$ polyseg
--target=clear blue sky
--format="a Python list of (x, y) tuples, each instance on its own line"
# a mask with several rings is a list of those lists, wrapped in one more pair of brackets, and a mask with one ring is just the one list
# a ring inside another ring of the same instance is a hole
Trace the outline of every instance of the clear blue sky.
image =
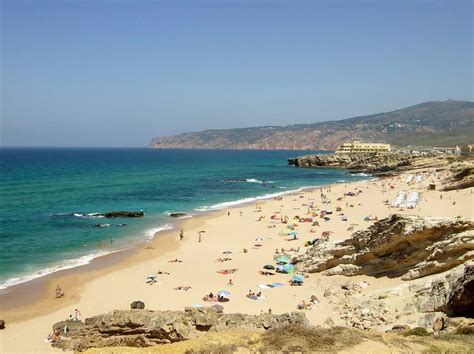
[(197, 130), (265, 125), (281, 125), (338, 119), (396, 109), (430, 100), (473, 100), (473, 6), (471, 1), (348, 1), (104, 1), (42, 1), (2, 0), (2, 64), (1, 145), (20, 146), (145, 146), (152, 137)]

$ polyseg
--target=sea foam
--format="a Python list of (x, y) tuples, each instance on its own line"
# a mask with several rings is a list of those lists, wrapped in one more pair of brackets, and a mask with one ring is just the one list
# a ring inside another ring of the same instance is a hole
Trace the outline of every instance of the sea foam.
[(56, 265), (39, 270), (31, 274), (26, 275), (18, 277), (10, 278), (0, 284), (0, 289), (5, 289), (11, 286), (16, 285), (57, 272), (63, 270), (74, 268), (79, 266), (88, 264), (94, 259), (102, 256), (120, 251), (121, 250), (116, 250), (112, 251), (104, 251), (91, 254), (87, 255), (74, 259), (66, 260)]

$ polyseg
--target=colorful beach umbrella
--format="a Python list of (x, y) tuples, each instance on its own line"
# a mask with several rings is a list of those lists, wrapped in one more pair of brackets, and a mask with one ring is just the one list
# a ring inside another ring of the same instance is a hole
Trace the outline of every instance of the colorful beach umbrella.
[(291, 262), (292, 261), (288, 258), (290, 257), (284, 256), (278, 256), (275, 260), (277, 263), (282, 264), (286, 264)]
[(280, 265), (276, 267), (276, 270), (279, 272), (289, 274), (294, 273), (295, 270), (293, 265), (289, 264), (283, 264), (285, 265)]

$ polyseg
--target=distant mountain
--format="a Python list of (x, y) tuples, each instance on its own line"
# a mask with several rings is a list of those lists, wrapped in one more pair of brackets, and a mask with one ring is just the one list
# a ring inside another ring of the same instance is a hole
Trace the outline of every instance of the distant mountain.
[(432, 101), (389, 112), (357, 117), (335, 121), (331, 121), (309, 124), (299, 124), (284, 126), (270, 126), (234, 129), (214, 130), (185, 133), (174, 136), (153, 138), (149, 146), (155, 148), (188, 148), (211, 149), (291, 149), (295, 150), (312, 149), (335, 149), (340, 143), (356, 140), (375, 142), (388, 142), (395, 146), (453, 146), (459, 144), (474, 143), (474, 102), (449, 100), (445, 101)]

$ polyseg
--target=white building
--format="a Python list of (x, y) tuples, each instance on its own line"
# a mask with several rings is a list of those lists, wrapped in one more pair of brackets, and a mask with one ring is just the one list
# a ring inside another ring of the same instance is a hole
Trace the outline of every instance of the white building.
[(362, 143), (359, 141), (353, 141), (350, 143), (345, 143), (341, 145), (337, 148), (336, 153), (364, 153), (385, 152), (390, 152), (391, 148), (390, 144), (374, 143)]

